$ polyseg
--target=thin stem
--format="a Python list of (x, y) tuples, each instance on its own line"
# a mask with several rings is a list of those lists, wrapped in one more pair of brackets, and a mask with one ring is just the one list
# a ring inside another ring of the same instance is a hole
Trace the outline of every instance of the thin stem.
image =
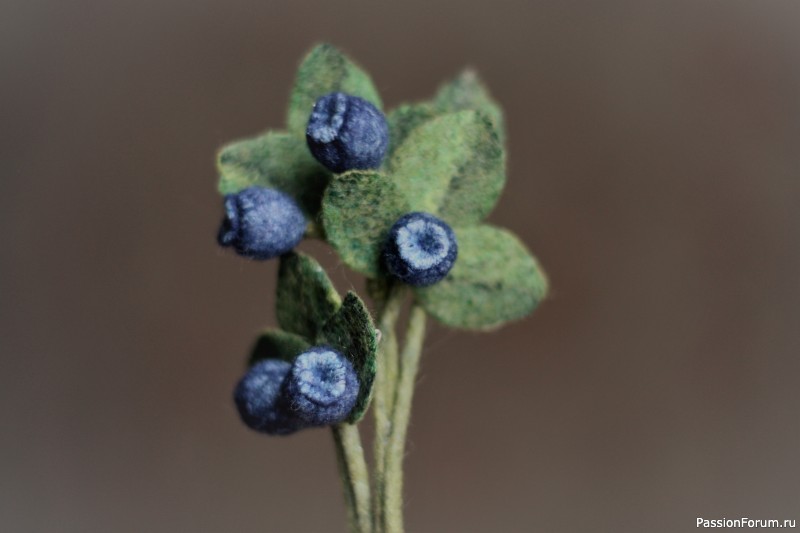
[(406, 293), (404, 285), (396, 285), (390, 288), (385, 302), (381, 311), (377, 327), (387, 336), (382, 340), (381, 349), (379, 354), (381, 367), (384, 371), (381, 378), (385, 383), (381, 393), (386, 404), (388, 417), (392, 410), (399, 367), (399, 363), (397, 355), (398, 345), (395, 327), (401, 311), (404, 297)]
[(402, 286), (398, 285), (390, 288), (381, 308), (378, 323), (382, 336), (378, 357), (378, 366), (375, 384), (373, 412), (375, 417), (374, 463), (375, 498), (373, 500), (373, 523), (376, 528), (381, 524), (381, 508), (379, 504), (382, 498), (385, 481), (385, 459), (390, 436), (391, 426), (390, 416), (392, 411), (399, 365), (398, 360), (398, 345), (396, 333), (396, 324), (402, 307), (404, 291)]
[(410, 311), (408, 328), (400, 361), (400, 367), (390, 426), (389, 446), (385, 458), (385, 482), (382, 494), (377, 495), (382, 500), (378, 505), (382, 510), (382, 530), (386, 533), (402, 533), (403, 529), (402, 499), (403, 483), (402, 465), (405, 451), (405, 444), (415, 384), (424, 337), (426, 316), (424, 310), (415, 304)]
[(369, 477), (358, 428), (354, 425), (344, 423), (339, 425), (332, 426), (332, 430), (336, 447), (337, 457), (344, 486), (345, 498), (347, 504), (351, 533), (368, 533), (372, 532)]

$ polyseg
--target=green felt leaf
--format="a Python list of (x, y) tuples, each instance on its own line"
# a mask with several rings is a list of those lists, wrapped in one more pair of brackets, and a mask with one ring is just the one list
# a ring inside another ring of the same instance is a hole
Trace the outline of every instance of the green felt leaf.
[(473, 110), (478, 111), (485, 115), (494, 125), (502, 144), (505, 138), (503, 110), (493, 99), (475, 71), (467, 68), (461, 74), (441, 87), (434, 99), (434, 105), (440, 113), (467, 110)]
[(231, 194), (250, 186), (259, 186), (275, 188), (293, 196), (308, 217), (313, 219), (319, 210), (322, 195), (331, 174), (316, 161), (310, 153), (304, 140), (283, 132), (268, 132), (259, 136), (234, 142), (225, 146), (218, 152), (217, 165), (220, 176), (218, 187), (221, 194)]
[(298, 335), (278, 329), (268, 329), (261, 333), (255, 343), (250, 356), (248, 366), (251, 366), (257, 362), (269, 358), (273, 358), (280, 359), (291, 362), (296, 356), (310, 348), (310, 343), (305, 339)]
[(293, 90), (291, 94), (287, 121), (289, 131), (304, 139), (307, 123), (314, 104), (319, 97), (332, 92), (342, 92), (366, 99), (380, 109), (382, 105), (381, 99), (368, 74), (350, 60), (336, 48), (328, 44), (319, 44), (305, 58), (298, 69)]
[(426, 102), (400, 105), (387, 114), (387, 121), (389, 128), (389, 143), (388, 157), (390, 158), (392, 153), (403, 143), (412, 130), (426, 122), (438, 116), (438, 112), (434, 105)]
[(284, 330), (300, 335), (312, 341), (316, 338), (323, 325), (334, 315), (341, 304), (341, 299), (321, 265), (311, 257), (301, 253), (291, 252), (281, 257), (277, 287), (276, 311), (278, 322)]
[(505, 177), (505, 158), (503, 148), (490, 121), (477, 111), (461, 111), (456, 113), (450, 113), (426, 122), (412, 131), (393, 155), (389, 163), (392, 179), (403, 194), (409, 198), (413, 209), (439, 215), (452, 226), (466, 225), (480, 221), (487, 216), (496, 203), (504, 185)]
[(349, 267), (370, 277), (378, 276), (381, 271), (380, 253), (390, 228), (397, 219), (410, 210), (406, 198), (398, 191), (393, 178), (376, 171), (353, 171), (334, 176), (323, 197), (322, 218), (328, 242), (335, 248), (341, 258)]
[(405, 140), (412, 130), (428, 121), (445, 114), (466, 110), (472, 110), (480, 112), (490, 120), (495, 127), (499, 139), (502, 144), (505, 140), (503, 110), (492, 98), (474, 70), (466, 69), (459, 76), (441, 86), (432, 101), (409, 104), (402, 104), (387, 114), (387, 120), (389, 124), (390, 138), (389, 156), (393, 153)]
[(507, 230), (485, 225), (455, 229), (458, 245), (458, 256), (453, 268), (445, 279), (432, 286), (416, 289), (417, 299), (430, 314), (446, 325), (469, 329), (490, 329), (501, 325), (505, 322), (522, 318), (532, 311), (546, 295), (548, 286), (545, 275), (534, 258), (519, 239)]
[(376, 372), (377, 333), (371, 317), (362, 300), (354, 292), (348, 292), (339, 310), (324, 326), (318, 338), (318, 343), (329, 345), (339, 350), (349, 358), (358, 376), (360, 385), (359, 396), (347, 422), (354, 423), (361, 419), (369, 406)]

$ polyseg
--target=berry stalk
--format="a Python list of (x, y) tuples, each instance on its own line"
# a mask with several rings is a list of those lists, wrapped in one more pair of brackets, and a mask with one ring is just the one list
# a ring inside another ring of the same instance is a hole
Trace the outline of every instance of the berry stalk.
[(390, 421), (390, 436), (388, 440), (388, 448), (385, 458), (385, 481), (378, 505), (381, 509), (381, 526), (376, 530), (385, 533), (403, 533), (403, 496), (403, 472), (402, 467), (415, 383), (425, 334), (426, 312), (416, 304), (411, 309), (403, 350), (401, 355), (393, 408)]
[(375, 421), (374, 458), (374, 479), (373, 520), (374, 526), (377, 532), (382, 522), (382, 510), (381, 503), (384, 495), (386, 455), (389, 444), (391, 425), (390, 419), (393, 408), (399, 367), (398, 354), (398, 344), (396, 332), (396, 323), (399, 317), (405, 293), (403, 285), (394, 285), (389, 290), (381, 309), (378, 324), (382, 337), (378, 354), (378, 370), (376, 378), (373, 409)]
[(372, 529), (371, 506), (371, 497), (368, 470), (358, 428), (356, 425), (345, 423), (332, 426), (332, 429), (341, 476), (343, 481), (351, 533), (370, 533)]

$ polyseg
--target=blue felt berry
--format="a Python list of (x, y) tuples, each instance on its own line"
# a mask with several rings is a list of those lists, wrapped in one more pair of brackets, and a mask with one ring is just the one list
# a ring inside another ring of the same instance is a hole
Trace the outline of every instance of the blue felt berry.
[(286, 393), (290, 410), (299, 418), (310, 425), (316, 426), (336, 424), (345, 420), (354, 406), (359, 393), (359, 381), (351, 363), (345, 356), (332, 348), (325, 346), (317, 346), (299, 355), (294, 361), (286, 379)]
[(284, 435), (289, 434), (303, 427), (302, 423), (293, 416), (286, 406), (285, 400), (282, 396), (282, 385), (291, 368), (291, 364), (285, 361), (277, 359), (265, 359), (252, 366), (239, 382), (234, 392), (234, 400), (242, 420), (249, 427), (257, 431), (273, 435)]
[(427, 213), (413, 212), (400, 217), (391, 228), (384, 251), (386, 265), (390, 273), (405, 283), (415, 286), (426, 286), (436, 283), (445, 277), (452, 267), (456, 259), (458, 248), (455, 234), (448, 224), (436, 217)]
[(291, 197), (277, 190), (254, 186), (242, 190), (235, 194), (227, 195), (224, 201), (225, 215), (218, 234), (218, 243), (224, 247), (232, 247), (241, 255), (255, 259), (270, 259), (281, 255), (293, 249), (302, 239), (306, 226), (304, 215)]
[(330, 170), (336, 173), (354, 169), (373, 169), (379, 167), (387, 151), (389, 136), (387, 123), (383, 113), (372, 104), (364, 99), (338, 92), (334, 92), (321, 97), (316, 101), (308, 123), (306, 134), (307, 142), (311, 152), (317, 160)]

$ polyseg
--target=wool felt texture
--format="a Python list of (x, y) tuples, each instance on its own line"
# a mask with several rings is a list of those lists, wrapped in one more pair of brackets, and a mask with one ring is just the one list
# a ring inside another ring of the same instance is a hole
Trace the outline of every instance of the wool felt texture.
[[(371, 277), (384, 277), (387, 271), (380, 258), (393, 223), (401, 216), (413, 211), (425, 211), (420, 206), (435, 206), (432, 213), (453, 227), (458, 243), (458, 257), (450, 273), (439, 283), (426, 287), (416, 287), (417, 300), (429, 313), (445, 325), (469, 329), (492, 329), (508, 321), (520, 318), (532, 310), (545, 296), (547, 283), (538, 264), (517, 238), (507, 231), (479, 225), (480, 218), (489, 212), (496, 201), (504, 182), (504, 156), (492, 123), (478, 112), (462, 111), (435, 118), (414, 129), (393, 156), (387, 172), (352, 172), (334, 176), (323, 198), (322, 217), (328, 240), (348, 266)], [(475, 143), (456, 146), (447, 151), (434, 150), (429, 147), (446, 130), (450, 135), (476, 139)], [(421, 176), (429, 168), (442, 170), (427, 182)], [(500, 234), (496, 242), (482, 236)], [(462, 234), (467, 236), (468, 246), (462, 244)], [(424, 153), (426, 158), (415, 155), (416, 151)], [(458, 130), (472, 131), (465, 135)]]
[(497, 202), (505, 182), (505, 161), (504, 150), (490, 121), (477, 111), (461, 111), (444, 115), (429, 121), (412, 131), (401, 146), (396, 150), (388, 163), (389, 172), (398, 189), (411, 201), (414, 210), (433, 213), (455, 226), (476, 223), (486, 217)]
[(377, 277), (384, 273), (381, 258), (382, 245), (386, 240), (391, 226), (403, 215), (411, 211), (408, 199), (397, 190), (397, 186), (390, 176), (376, 171), (352, 171), (334, 177), (323, 198), (322, 218), (328, 242), (334, 247), (341, 258), (349, 267), (370, 277)]
[(435, 106), (429, 102), (422, 102), (410, 104), (402, 104), (387, 113), (387, 120), (389, 131), (389, 148), (388, 153), (390, 157), (413, 130), (429, 120), (437, 117), (439, 113)]
[(278, 322), (282, 329), (302, 336), (312, 342), (316, 339), (322, 327), (335, 313), (341, 305), (341, 299), (326, 273), (319, 263), (307, 255), (291, 252), (281, 257), (276, 294), (276, 311)]
[(457, 256), (458, 248), (455, 234), (448, 224), (436, 217), (427, 213), (415, 212), (402, 216), (390, 229), (384, 251), (384, 256), (389, 272), (404, 283), (418, 287), (431, 285), (443, 279), (453, 266)]
[(417, 299), (427, 312), (446, 325), (459, 328), (476, 329), (492, 329), (508, 321), (520, 319), (532, 311), (546, 295), (548, 287), (547, 279), (535, 259), (518, 238), (507, 230), (487, 225), (455, 229), (459, 245), (459, 258), (450, 272), (440, 283), (416, 290)]
[(287, 252), (296, 246), (302, 238), (306, 227), (306, 220), (298, 206), (291, 197), (279, 191), (262, 187), (250, 187), (237, 193), (226, 196), (224, 201), (225, 215), (218, 234), (218, 241), (221, 246), (234, 248), (239, 255), (260, 260), (271, 259)]
[(319, 211), (321, 198), (330, 178), (330, 172), (315, 160), (309, 151), (304, 138), (282, 132), (271, 131), (258, 136), (233, 142), (223, 147), (217, 154), (217, 167), (219, 174), (218, 189), (223, 195), (232, 194), (251, 186), (259, 186), (277, 189), (293, 197), (308, 218), (313, 220)]
[(310, 426), (321, 426), (341, 423), (346, 419), (353, 408), (358, 397), (359, 382), (350, 360), (330, 346), (316, 346), (296, 356), (284, 384), (284, 390), (291, 412)]
[(491, 121), (501, 143), (505, 141), (504, 117), (501, 107), (495, 102), (475, 71), (467, 68), (455, 78), (441, 86), (432, 100), (401, 105), (389, 112), (387, 119), (390, 130), (390, 155), (401, 144), (412, 130), (430, 120), (444, 114), (465, 110), (472, 110), (480, 112)]
[(271, 435), (287, 435), (296, 431), (302, 427), (300, 420), (292, 416), (285, 404), (282, 392), (283, 383), (291, 368), (291, 364), (285, 361), (277, 359), (267, 359), (256, 363), (241, 379), (234, 390), (234, 400), (242, 421), (251, 429)]
[(310, 113), (316, 101), (324, 95), (335, 92), (340, 92), (362, 98), (381, 110), (382, 106), (381, 99), (368, 74), (334, 47), (328, 44), (321, 44), (312, 49), (299, 66), (290, 100), (287, 121), (289, 131), (299, 136), (304, 136)]
[(362, 418), (369, 405), (376, 371), (376, 361), (378, 334), (371, 317), (362, 300), (351, 291), (342, 301), (327, 275), (315, 259), (302, 253), (292, 252), (281, 257), (277, 293), (277, 310), (279, 322), (285, 330), (269, 330), (262, 334), (253, 351), (251, 360), (257, 357), (282, 357), (294, 350), (286, 359), (293, 360), (295, 356), (307, 350), (309, 345), (327, 345), (338, 351), (350, 361), (358, 381), (359, 389), (355, 403), (347, 421), (354, 422)]
[(321, 44), (312, 49), (304, 59), (299, 67), (291, 94), (287, 119), (287, 131), (269, 131), (257, 136), (236, 141), (225, 146), (217, 153), (217, 167), (219, 174), (218, 189), (222, 195), (232, 194), (253, 185), (275, 188), (292, 196), (310, 220), (315, 220), (320, 208), (322, 194), (330, 178), (330, 172), (311, 155), (305, 139), (306, 127), (316, 99), (333, 92), (343, 92), (370, 102), (380, 110), (381, 100), (369, 76), (334, 47), (328, 44)]
[(322, 218), (328, 240), (348, 266), (370, 277), (383, 275), (381, 252), (390, 228), (400, 216), (413, 211), (429, 212), (441, 218), (453, 227), (478, 222), (493, 208), (502, 190), (505, 179), (505, 158), (492, 124), (484, 117), (475, 111), (461, 111), (436, 118), (415, 129), (390, 159), (388, 173), (364, 171), (347, 173), (333, 177), (323, 197)]
[(279, 329), (267, 329), (260, 334), (252, 348), (248, 362), (248, 366), (252, 366), (261, 361), (267, 359), (278, 359), (289, 362), (292, 362), (297, 355), (307, 350), (311, 347), (310, 343), (302, 336)]
[(336, 173), (357, 169), (371, 169), (380, 167), (388, 146), (388, 127), (384, 115), (372, 104), (364, 99), (339, 92), (335, 92), (321, 97), (316, 101), (307, 125), (306, 136), (309, 148), (313, 156), (328, 169)]
[(378, 343), (378, 334), (371, 317), (364, 303), (353, 291), (347, 293), (340, 308), (332, 318), (324, 325), (318, 338), (318, 342), (332, 347), (338, 350), (350, 360), (357, 374), (360, 387), (357, 399), (347, 421), (353, 423), (359, 421), (364, 415), (370, 403), (377, 366), (376, 359)]
[(433, 104), (440, 114), (468, 110), (478, 111), (490, 120), (501, 142), (505, 142), (505, 126), (502, 108), (494, 100), (476, 72), (471, 69), (465, 69), (456, 77), (440, 87), (434, 99)]

